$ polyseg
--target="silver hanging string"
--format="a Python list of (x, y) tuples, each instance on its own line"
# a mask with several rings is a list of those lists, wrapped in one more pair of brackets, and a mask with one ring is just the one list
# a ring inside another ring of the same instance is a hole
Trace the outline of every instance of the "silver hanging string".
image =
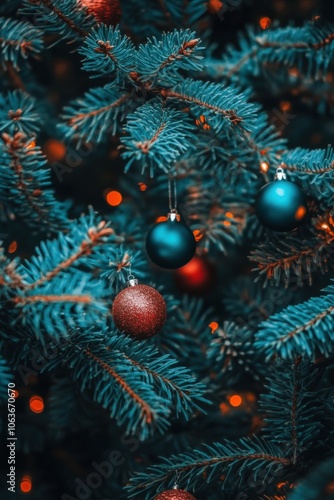
[(178, 483), (180, 476), (180, 474), (178, 470), (175, 471), (175, 476), (173, 488), (171, 489), (178, 490), (179, 488)]
[(175, 177), (169, 176), (168, 181), (168, 189), (169, 203), (169, 207), (170, 213), (177, 213), (177, 190)]
[(138, 284), (138, 281), (132, 273), (132, 270), (131, 261), (130, 259), (129, 265), (127, 271), (128, 271), (127, 284), (129, 286), (134, 286)]

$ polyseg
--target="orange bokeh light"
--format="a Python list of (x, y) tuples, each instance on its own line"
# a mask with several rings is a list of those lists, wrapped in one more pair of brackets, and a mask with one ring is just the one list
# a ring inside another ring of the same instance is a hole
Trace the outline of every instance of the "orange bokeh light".
[(208, 5), (208, 9), (210, 13), (214, 14), (219, 12), (223, 7), (223, 2), (220, 0), (209, 0)]
[(45, 142), (43, 147), (43, 151), (47, 158), (49, 162), (59, 161), (63, 159), (66, 153), (66, 147), (64, 143), (58, 140), (54, 139), (50, 139)]
[(270, 18), (268, 17), (262, 17), (259, 22), (260, 27), (264, 30), (269, 29), (271, 25), (272, 22)]
[(280, 109), (284, 112), (288, 112), (291, 108), (291, 103), (288, 101), (284, 100), (280, 102)]
[(241, 405), (242, 401), (242, 400), (241, 396), (237, 395), (232, 395), (229, 399), (230, 405), (234, 407), (239, 407)]
[(262, 172), (267, 172), (269, 169), (269, 165), (268, 163), (263, 161), (262, 163), (261, 161), (260, 168)]
[(327, 493), (333, 493), (334, 491), (334, 481), (332, 482), (330, 482), (327, 487), (326, 490)]
[(222, 402), (219, 406), (221, 413), (227, 413), (229, 412), (229, 408), (227, 404), (223, 402), (223, 404)]
[(117, 206), (121, 204), (123, 198), (122, 197), (121, 193), (117, 191), (108, 191), (106, 195), (106, 200), (109, 205), (113, 206)]
[(147, 185), (145, 183), (141, 182), (138, 183), (138, 184), (140, 191), (142, 191), (143, 192), (147, 190)]
[(17, 242), (14, 240), (15, 241), (11, 242), (8, 248), (8, 253), (14, 253), (17, 249)]
[(219, 326), (220, 325), (216, 322), (214, 321), (210, 323), (209, 326), (211, 328), (211, 332), (212, 334), (216, 331)]
[(295, 219), (298, 220), (302, 220), (306, 213), (306, 208), (304, 206), (300, 206), (297, 210), (295, 214)]
[(245, 399), (249, 402), (254, 403), (256, 401), (256, 397), (254, 393), (248, 392), (247, 394), (246, 392), (246, 396)]
[(23, 493), (27, 493), (31, 491), (32, 487), (32, 483), (31, 478), (30, 476), (24, 476), (21, 481), (20, 484), (20, 488)]
[(35, 413), (42, 413), (44, 410), (44, 402), (42, 397), (36, 395), (34, 396), (32, 396), (29, 401), (30, 410)]
[(14, 398), (17, 398), (19, 396), (19, 392), (16, 390), (14, 390)]
[(293, 67), (288, 70), (289, 75), (294, 76), (292, 77), (297, 77), (299, 76), (299, 72), (297, 68), (295, 67)]

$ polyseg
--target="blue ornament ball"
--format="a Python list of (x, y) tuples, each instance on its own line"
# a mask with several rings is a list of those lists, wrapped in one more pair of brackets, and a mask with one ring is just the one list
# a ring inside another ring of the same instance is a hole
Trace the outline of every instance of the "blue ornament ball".
[(276, 180), (265, 185), (259, 192), (256, 198), (255, 205), (256, 214), (261, 223), (266, 227), (277, 232), (284, 232), (293, 230), (300, 226), (303, 222), (307, 213), (306, 198), (303, 192), (299, 186), (287, 180)]
[(147, 236), (146, 243), (146, 250), (148, 255), (153, 262), (160, 267), (167, 269), (176, 269), (182, 267), (190, 261), (194, 255), (196, 250), (196, 240), (190, 228), (185, 224), (175, 219), (174, 220), (168, 219), (167, 221), (159, 223), (152, 227)]

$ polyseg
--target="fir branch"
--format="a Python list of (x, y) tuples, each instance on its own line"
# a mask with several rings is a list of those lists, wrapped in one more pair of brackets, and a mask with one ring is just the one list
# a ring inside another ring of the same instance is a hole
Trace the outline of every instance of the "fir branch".
[[(9, 206), (33, 228), (40, 227), (44, 227), (49, 233), (54, 232), (67, 227), (68, 223), (65, 213), (64, 204), (56, 201), (53, 190), (51, 188), (51, 179), (48, 171), (44, 168), (46, 161), (38, 147), (34, 147), (29, 139), (22, 133), (17, 133), (13, 138), (7, 134), (3, 134), (0, 146), (0, 154), (2, 161), (2, 166), (0, 169), (2, 176), (0, 183), (0, 198), (5, 204)], [(8, 188), (11, 192), (11, 197), (8, 199)]]
[(250, 175), (254, 180), (246, 191), (251, 196), (256, 194), (260, 186), (259, 169), (265, 163), (274, 170), (282, 164), (282, 154), (287, 150), (286, 140), (273, 125), (269, 123), (267, 114), (261, 112), (257, 115), (255, 125), (253, 131), (247, 135), (247, 141), (242, 141), (242, 148), (239, 141), (232, 143), (228, 136), (225, 135), (223, 131), (218, 135), (212, 130), (202, 115), (196, 122), (200, 127), (203, 121), (204, 131), (200, 131), (197, 136), (196, 149), (194, 153), (195, 157), (194, 166), (199, 164), (203, 169), (212, 170), (214, 164), (214, 170), (220, 177), (222, 186), (226, 184), (226, 188), (236, 184), (242, 187), (245, 185)]
[(334, 189), (333, 185), (334, 171), (334, 151), (329, 145), (326, 149), (321, 149), (311, 150), (299, 148), (286, 152), (282, 157), (282, 166), (292, 174), (292, 178), (294, 177), (300, 181), (304, 191), (320, 200), (325, 206), (332, 207), (334, 202)]
[(301, 287), (306, 279), (312, 285), (312, 276), (315, 271), (319, 271), (324, 274), (332, 264), (332, 258), (334, 239), (334, 235), (329, 231), (312, 235), (307, 239), (302, 239), (295, 236), (287, 235), (283, 238), (273, 234), (264, 243), (260, 244), (256, 250), (251, 251), (250, 260), (255, 263), (257, 267), (253, 270), (258, 274), (255, 281), (262, 281), (263, 286), (267, 286), (271, 282), (278, 284), (283, 283), (287, 289), (293, 283)]
[(60, 36), (60, 39), (70, 39), (75, 40), (86, 37), (89, 31), (96, 22), (93, 16), (89, 15), (86, 10), (79, 7), (76, 0), (23, 0), (20, 11), (23, 15), (34, 16), (38, 24), (43, 30), (53, 32)]
[(321, 419), (324, 411), (320, 393), (317, 389), (318, 370), (308, 363), (298, 358), (292, 363), (280, 363), (273, 371), (267, 379), (267, 385), (268, 393), (261, 395), (259, 403), (260, 407), (265, 414), (266, 425), (263, 431), (263, 436), (283, 447), (287, 455), (292, 457), (292, 463), (296, 464), (301, 458), (301, 454), (312, 448), (317, 441), (322, 425)]
[(182, 416), (188, 420), (194, 411), (203, 411), (200, 404), (210, 402), (203, 397), (205, 390), (205, 385), (196, 381), (189, 369), (183, 367), (178, 365), (177, 361), (167, 354), (161, 355), (155, 347), (151, 346), (141, 346), (139, 351), (138, 344), (131, 339), (114, 337), (108, 344), (108, 349), (116, 350), (122, 353), (125, 358), (129, 362), (143, 374), (144, 379), (147, 384), (153, 384), (157, 392), (168, 401), (168, 405), (172, 406), (177, 418)]
[(126, 249), (122, 244), (119, 248), (117, 247), (111, 248), (108, 254), (108, 260), (101, 262), (101, 267), (103, 271), (101, 274), (101, 278), (108, 278), (110, 285), (117, 294), (127, 283), (130, 271), (135, 274), (137, 278), (142, 278), (147, 275), (146, 269), (147, 265), (147, 260), (142, 251), (133, 251), (130, 246)]
[(109, 244), (115, 240), (114, 230), (109, 227), (106, 222), (97, 217), (91, 212), (88, 216), (84, 216), (75, 222), (71, 230), (68, 235), (59, 234), (57, 239), (44, 242), (35, 250), (36, 254), (28, 261), (23, 262), (19, 267), (18, 272), (25, 277), (24, 289), (28, 290), (33, 290), (51, 281), (55, 278), (64, 274), (79, 266), (85, 269), (90, 269), (96, 265), (97, 255), (99, 248)]
[[(38, 215), (39, 222), (46, 223), (48, 222), (46, 215), (42, 210), (39, 204), (36, 203), (34, 196), (37, 196), (41, 194), (40, 190), (33, 190), (33, 193), (31, 193), (31, 186), (28, 186), (25, 180), (24, 170), (20, 160), (20, 156), (16, 152), (16, 150), (22, 147), (20, 141), (25, 140), (25, 138), (21, 136), (17, 135), (16, 137), (12, 138), (5, 136), (3, 138), (8, 150), (12, 160), (9, 165), (11, 166), (17, 179), (17, 188), (22, 194), (26, 201), (30, 207), (31, 213), (37, 213)], [(28, 148), (24, 144), (25, 150), (26, 148), (25, 154)]]
[(247, 53), (246, 53), (242, 56), (240, 58), (237, 62), (235, 62), (233, 66), (229, 67), (229, 69), (227, 73), (227, 78), (230, 78), (237, 74), (240, 70), (246, 63), (250, 62), (257, 57), (259, 51), (259, 47), (254, 47)]
[(202, 58), (198, 54), (203, 47), (200, 47), (200, 39), (196, 38), (196, 34), (190, 30), (174, 30), (173, 32), (167, 33), (163, 33), (160, 41), (154, 37), (144, 45), (140, 45), (138, 52), (137, 61), (141, 81), (150, 81), (150, 86), (157, 85), (168, 86), (175, 85), (180, 78), (180, 71), (198, 71), (202, 67), (198, 61)]
[(40, 117), (37, 110), (36, 99), (26, 93), (16, 89), (15, 91), (0, 95), (0, 131), (13, 135), (18, 132), (31, 136), (40, 130)]
[(250, 374), (258, 379), (261, 372), (261, 362), (259, 354), (254, 349), (254, 333), (246, 327), (239, 327), (234, 323), (225, 321), (222, 327), (218, 327), (212, 336), (211, 343), (207, 353), (208, 361), (212, 371), (215, 375), (215, 380), (224, 380), (227, 386), (235, 386), (245, 374)]
[(191, 298), (184, 295), (181, 302), (168, 300), (167, 306), (171, 302), (172, 307), (168, 315), (169, 320), (166, 323), (162, 331), (155, 339), (160, 352), (170, 354), (201, 377), (205, 377), (206, 369), (211, 368), (206, 355), (211, 338), (210, 329), (208, 325), (212, 319), (213, 312), (211, 308), (205, 308), (201, 299)]
[[(244, 438), (237, 442), (224, 441), (205, 447), (203, 451), (195, 450), (165, 459), (163, 463), (151, 466), (146, 472), (139, 473), (131, 479), (131, 483), (128, 487), (129, 499), (138, 496), (144, 500), (149, 500), (153, 495), (173, 486), (176, 473), (178, 477), (178, 485), (187, 490), (200, 489), (203, 482), (203, 474), (206, 474), (206, 482), (211, 485), (216, 483), (224, 475), (224, 485), (233, 483), (234, 488), (241, 484), (245, 476), (252, 474), (255, 480), (259, 473), (266, 471), (266, 477), (269, 478), (269, 472), (277, 472), (286, 466), (290, 465), (291, 461), (283, 455), (280, 449), (275, 445), (255, 437), (252, 439)], [(277, 481), (277, 476), (271, 481)]]
[(83, 97), (74, 101), (69, 105), (65, 107), (62, 117), (65, 122), (59, 126), (61, 132), (68, 138), (78, 138), (78, 143), (91, 141), (95, 144), (100, 143), (107, 133), (115, 135), (117, 127), (117, 119), (123, 120), (125, 110), (124, 106), (131, 98), (131, 93), (120, 90), (112, 85), (109, 84), (104, 87), (93, 89), (85, 93)]
[(322, 149), (310, 150), (302, 148), (298, 148), (288, 151), (282, 158), (283, 165), (282, 166), (290, 172), (295, 172), (301, 175), (313, 176), (320, 175), (324, 175), (329, 173), (333, 173), (334, 167), (334, 151), (332, 147), (328, 145), (327, 149)]
[(32, 25), (26, 22), (22, 22), (8, 18), (0, 18), (0, 45), (1, 49), (0, 56), (0, 63), (3, 68), (7, 68), (5, 63), (11, 63), (14, 69), (19, 70), (20, 68), (21, 59), (26, 59), (30, 56), (36, 57), (43, 49), (43, 33)]
[(241, 81), (246, 82), (250, 75), (262, 71), (266, 64), (272, 63), (290, 68), (295, 66), (302, 72), (306, 72), (307, 76), (314, 75), (314, 78), (320, 78), (328, 70), (331, 60), (333, 51), (334, 29), (333, 25), (322, 21), (308, 22), (302, 27), (298, 28), (294, 26), (272, 29), (261, 34), (249, 28), (247, 35), (240, 36), (240, 49), (230, 48), (224, 58), (222, 68), (227, 78), (237, 79), (239, 85)]
[(314, 297), (303, 303), (293, 306), (289, 306), (282, 311), (273, 315), (266, 321), (262, 323), (256, 336), (256, 341), (255, 346), (262, 350), (268, 359), (274, 356), (284, 359), (294, 360), (297, 356), (301, 356), (306, 359), (313, 361), (322, 353), (326, 358), (332, 354), (334, 339), (332, 334), (334, 322), (334, 284), (322, 290), (327, 294), (320, 297)]
[(99, 358), (93, 353), (89, 349), (85, 349), (85, 354), (91, 358), (97, 363), (110, 375), (111, 375), (126, 393), (133, 399), (134, 403), (138, 405), (141, 409), (141, 416), (145, 424), (149, 425), (153, 423), (154, 416), (153, 412), (149, 405), (134, 391), (122, 377), (105, 362)]
[[(73, 332), (68, 344), (64, 349), (62, 359), (71, 369), (75, 380), (79, 382), (82, 391), (92, 388), (92, 398), (109, 411), (111, 417), (115, 418), (118, 425), (125, 425), (127, 434), (133, 434), (144, 440), (156, 431), (163, 433), (169, 425), (167, 418), (170, 414), (170, 410), (164, 398), (157, 394), (151, 384), (144, 379), (141, 373), (118, 349), (106, 349), (110, 342), (104, 336), (105, 332), (91, 331), (85, 333)], [(59, 366), (60, 360), (53, 360), (46, 369)]]
[(230, 287), (224, 291), (222, 304), (231, 318), (237, 325), (246, 326), (252, 330), (257, 329), (258, 324), (266, 319), (275, 312), (281, 309), (285, 306), (294, 302), (296, 295), (291, 290), (287, 290), (281, 287), (269, 287), (265, 288), (260, 286), (256, 283), (251, 275), (242, 275), (235, 278)]
[(18, 304), (22, 306), (32, 303), (37, 302), (45, 302), (50, 303), (55, 302), (63, 303), (61, 302), (71, 303), (71, 302), (79, 304), (79, 303), (88, 304), (93, 303), (93, 298), (89, 295), (72, 295), (68, 294), (48, 295), (41, 295), (35, 294), (37, 295), (33, 295), (21, 297), (16, 297), (12, 299), (13, 304)]
[(241, 242), (244, 230), (248, 221), (250, 211), (249, 198), (246, 202), (246, 196), (235, 195), (229, 186), (225, 191), (224, 186), (219, 186), (218, 175), (213, 175), (210, 180), (210, 187), (206, 187), (206, 198), (202, 197), (204, 181), (203, 179), (192, 188), (187, 198), (186, 205), (187, 212), (191, 214), (192, 225), (198, 229), (200, 237), (200, 243), (204, 248), (208, 250), (213, 246), (223, 253), (227, 254), (229, 245), (234, 245)]
[[(262, 162), (266, 162), (273, 170), (282, 164), (282, 156), (287, 149), (287, 140), (281, 134), (274, 125), (269, 122), (267, 113), (259, 113), (257, 117), (256, 124), (248, 139), (247, 145), (252, 153), (250, 164), (252, 162), (257, 173)], [(257, 162), (254, 162), (254, 155), (255, 153)]]
[(33, 333), (43, 345), (46, 341), (46, 334), (57, 340), (66, 335), (69, 330), (78, 327), (86, 328), (92, 324), (102, 324), (108, 311), (108, 306), (103, 300), (108, 292), (98, 280), (93, 280), (90, 274), (76, 270), (76, 273), (68, 273), (54, 277), (52, 281), (43, 283), (33, 288), (16, 289), (15, 296), (10, 300), (14, 307), (11, 311), (12, 325), (21, 324), (28, 329), (28, 333)]
[[(258, 37), (258, 43), (263, 47), (272, 47), (282, 49), (289, 49), (293, 48), (298, 49), (309, 49), (318, 50), (322, 49), (327, 45), (332, 43), (334, 39), (333, 27), (332, 25), (322, 26), (318, 23), (309, 23), (304, 27), (297, 31), (292, 41), (283, 41), (287, 30), (285, 29), (281, 29), (276, 32), (270, 33), (268, 37), (265, 35), (262, 37)], [(300, 41), (304, 34), (311, 35), (307, 41)], [(332, 31), (329, 34), (328, 31)]]
[(193, 133), (193, 127), (185, 114), (174, 109), (162, 106), (161, 102), (157, 101), (151, 101), (138, 108), (134, 113), (129, 116), (125, 128), (128, 135), (120, 139), (125, 148), (125, 152), (121, 155), (127, 160), (125, 171), (128, 171), (133, 163), (140, 161), (142, 165), (142, 172), (148, 167), (152, 177), (155, 169), (160, 167), (164, 172), (168, 172), (175, 163), (182, 153), (186, 152), (188, 148), (192, 147), (195, 137)]
[(168, 100), (187, 103), (196, 117), (203, 114), (208, 124), (218, 133), (225, 129), (225, 133), (232, 132), (241, 137), (245, 137), (245, 132), (253, 130), (255, 118), (258, 107), (253, 104), (248, 104), (243, 95), (239, 93), (233, 88), (218, 84), (208, 82), (196, 81), (191, 79), (187, 79), (172, 89), (163, 89), (161, 92), (162, 96)]
[(122, 36), (118, 27), (109, 27), (105, 25), (100, 25), (87, 36), (82, 46), (78, 52), (86, 57), (83, 61), (83, 69), (90, 72), (96, 73), (95, 77), (104, 76), (115, 77), (118, 84), (123, 85), (125, 80), (129, 78), (129, 74), (135, 70), (136, 56), (135, 47), (129, 38), (125, 35)]
[(11, 288), (23, 288), (24, 286), (22, 277), (18, 274), (17, 269), (18, 263), (19, 263), (18, 259), (11, 260), (5, 256), (5, 251), (1, 244), (0, 249), (0, 287), (3, 287), (1, 291), (2, 294), (6, 295), (6, 290), (8, 293)]

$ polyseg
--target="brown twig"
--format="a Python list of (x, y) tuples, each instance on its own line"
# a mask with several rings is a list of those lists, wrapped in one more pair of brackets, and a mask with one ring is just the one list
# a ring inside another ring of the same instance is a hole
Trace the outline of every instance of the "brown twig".
[(151, 424), (153, 421), (153, 412), (149, 405), (135, 392), (121, 376), (106, 363), (99, 358), (88, 349), (84, 349), (87, 356), (88, 356), (100, 365), (108, 374), (112, 376), (127, 393), (141, 408), (142, 412), (147, 424)]

